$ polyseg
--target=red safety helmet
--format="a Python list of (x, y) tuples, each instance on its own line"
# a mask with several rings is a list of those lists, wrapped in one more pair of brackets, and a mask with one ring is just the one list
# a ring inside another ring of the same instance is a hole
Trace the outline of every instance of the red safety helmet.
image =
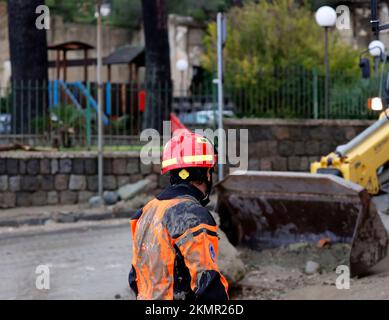
[(173, 136), (165, 146), (162, 157), (161, 174), (168, 172), (175, 169), (194, 167), (213, 168), (217, 161), (213, 145), (207, 138), (199, 134), (193, 133), (188, 130), (181, 130), (181, 132)]

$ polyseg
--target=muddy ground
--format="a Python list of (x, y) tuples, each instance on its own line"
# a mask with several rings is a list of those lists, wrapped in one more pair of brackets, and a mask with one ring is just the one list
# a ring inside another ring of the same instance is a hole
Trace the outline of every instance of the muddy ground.
[[(343, 263), (340, 255), (344, 248), (340, 247), (335, 249), (335, 255), (330, 254), (331, 249), (325, 248), (326, 253), (318, 258), (316, 249), (305, 247), (300, 250), (290, 251), (286, 248), (268, 250), (261, 252), (253, 251), (242, 247), (238, 249), (247, 268), (247, 272), (244, 278), (231, 289), (231, 299), (280, 300), (291, 299), (389, 299), (389, 258), (387, 258), (374, 267), (369, 275), (359, 279), (350, 279), (350, 290), (340, 290), (336, 288), (336, 280), (339, 275), (334, 268), (328, 268), (326, 261), (332, 263), (338, 258), (339, 264)], [(308, 258), (319, 263), (320, 269), (315, 274), (306, 274), (305, 265)]]
[[(338, 265), (346, 265), (349, 249), (348, 245), (327, 245), (321, 248), (304, 243), (300, 243), (278, 248), (259, 251), (251, 250), (246, 247), (238, 247), (242, 259), (246, 267), (246, 275), (242, 280), (231, 288), (231, 299), (253, 299), (266, 300), (301, 299), (305, 300), (316, 299), (342, 299), (346, 300), (373, 299), (389, 299), (389, 255), (370, 270), (367, 276), (350, 279), (350, 288), (341, 290), (336, 287), (336, 282), (339, 275), (335, 272)], [(389, 195), (374, 197), (374, 201), (382, 221), (385, 227), (389, 233)], [(308, 261), (313, 261), (320, 265), (316, 273), (306, 274), (306, 265)]]

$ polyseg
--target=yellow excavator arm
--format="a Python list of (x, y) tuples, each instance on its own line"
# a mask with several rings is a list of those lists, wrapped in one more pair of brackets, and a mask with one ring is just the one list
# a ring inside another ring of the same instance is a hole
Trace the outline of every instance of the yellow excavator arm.
[(383, 166), (389, 162), (389, 114), (388, 110), (382, 113), (378, 121), (377, 121), (345, 145), (339, 146), (336, 151), (322, 158), (317, 162), (311, 163), (311, 173), (327, 173), (336, 175), (342, 177), (346, 180), (351, 181), (360, 185), (366, 189), (371, 194), (377, 194), (380, 190), (380, 185), (377, 171)]

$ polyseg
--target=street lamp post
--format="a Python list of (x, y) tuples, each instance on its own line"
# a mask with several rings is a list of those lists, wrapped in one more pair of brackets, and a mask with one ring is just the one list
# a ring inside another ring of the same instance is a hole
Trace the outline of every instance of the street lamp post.
[(383, 43), (382, 42), (378, 40), (371, 41), (368, 47), (369, 52), (374, 58), (374, 66), (375, 76), (378, 76), (378, 72), (379, 62), (380, 60), (383, 56), (385, 51), (385, 47)]
[(110, 6), (106, 3), (102, 3), (102, 0), (97, 0), (96, 5), (97, 29), (97, 73), (98, 95), (98, 108), (97, 112), (98, 118), (98, 193), (101, 198), (103, 195), (103, 123), (102, 119), (103, 109), (103, 93), (102, 70), (102, 17), (108, 16), (110, 13)]
[(329, 116), (329, 93), (330, 71), (329, 67), (328, 46), (328, 36), (329, 28), (334, 26), (336, 23), (336, 17), (337, 19), (336, 11), (332, 8), (328, 6), (322, 6), (316, 11), (315, 18), (318, 25), (324, 28), (324, 54), (325, 76), (325, 117), (328, 118)]

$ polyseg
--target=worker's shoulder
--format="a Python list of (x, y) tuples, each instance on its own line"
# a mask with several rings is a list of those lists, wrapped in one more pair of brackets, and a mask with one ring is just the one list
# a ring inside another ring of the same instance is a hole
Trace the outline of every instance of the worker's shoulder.
[(216, 222), (209, 211), (199, 203), (195, 201), (187, 200), (189, 201), (181, 201), (167, 209), (164, 216), (163, 221), (165, 226), (168, 230), (169, 234), (174, 238), (178, 237), (183, 234), (188, 230), (202, 224), (213, 226), (216, 226)]

